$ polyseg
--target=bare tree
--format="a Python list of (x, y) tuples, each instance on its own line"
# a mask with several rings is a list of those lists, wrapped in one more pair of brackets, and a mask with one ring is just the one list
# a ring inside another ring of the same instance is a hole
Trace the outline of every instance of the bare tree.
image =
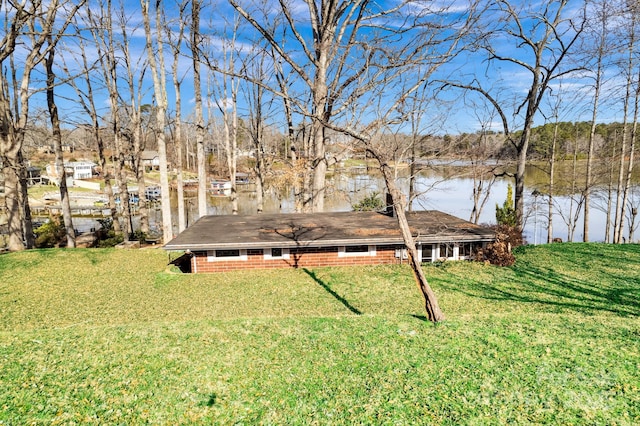
[(547, 235), (547, 243), (553, 243), (553, 222), (554, 206), (555, 178), (556, 154), (558, 139), (558, 132), (559, 126), (558, 113), (556, 109), (554, 116), (555, 120), (551, 144), (549, 148), (549, 179), (548, 194)]
[[(262, 213), (264, 206), (265, 184), (267, 169), (270, 162), (267, 158), (265, 113), (267, 109), (265, 95), (265, 89), (261, 85), (255, 84), (249, 84), (245, 86), (245, 97), (250, 109), (248, 127), (248, 131), (252, 144), (255, 161), (254, 169), (256, 190), (256, 197), (257, 213)], [(249, 69), (253, 79), (265, 81), (269, 70), (266, 69), (266, 62), (268, 58), (264, 51), (260, 51), (254, 56), (249, 56), (243, 66)]]
[(604, 81), (604, 74), (606, 67), (605, 61), (610, 43), (608, 36), (611, 17), (610, 0), (600, 0), (592, 3), (592, 8), (595, 18), (589, 27), (593, 38), (592, 43), (595, 42), (595, 68), (593, 72), (594, 83), (593, 88), (592, 115), (587, 154), (587, 162), (585, 180), (584, 209), (583, 216), (583, 242), (589, 242), (589, 228), (591, 195), (593, 188), (593, 176), (594, 148), (596, 135), (596, 131), (600, 102), (600, 97)]
[[(72, 218), (70, 200), (67, 186), (62, 146), (62, 139), (61, 128), (57, 105), (55, 101), (55, 96), (54, 89), (56, 82), (56, 77), (53, 68), (56, 49), (51, 49), (45, 61), (47, 84), (47, 102), (52, 129), (52, 134), (54, 143), (55, 161), (55, 165), (59, 179), (59, 188), (61, 199), (61, 207), (67, 242), (66, 246), (70, 248), (75, 248), (76, 244), (76, 236)], [(51, 36), (47, 41), (51, 43)]]
[(111, 0), (107, 0), (101, 13), (101, 23), (104, 30), (100, 35), (105, 37), (96, 41), (102, 44), (104, 51), (100, 59), (102, 73), (107, 90), (110, 112), (110, 124), (114, 145), (115, 180), (118, 187), (118, 195), (120, 202), (120, 211), (123, 221), (123, 240), (128, 241), (133, 230), (131, 217), (130, 198), (125, 167), (127, 158), (130, 154), (130, 144), (124, 132), (121, 113), (121, 100), (119, 88), (120, 76), (118, 72), (118, 49), (117, 34), (113, 24), (115, 12)]
[[(524, 178), (528, 152), (534, 120), (547, 91), (554, 80), (575, 71), (580, 68), (561, 68), (583, 30), (585, 21), (581, 16), (565, 18), (565, 9), (569, 0), (556, 1), (548, 0), (537, 3), (523, 3), (521, 9), (509, 0), (496, 0), (490, 14), (486, 14), (496, 26), (491, 29), (482, 29), (487, 35), (481, 38), (480, 48), (486, 52), (489, 64), (499, 63), (507, 64), (527, 72), (531, 79), (523, 97), (519, 97), (519, 93), (511, 93), (514, 97), (518, 98), (513, 106), (513, 116), (521, 119), (519, 127), (521, 131), (516, 134), (509, 119), (510, 114), (508, 110), (511, 105), (504, 100), (499, 99), (500, 90), (483, 84), (479, 79), (474, 79), (472, 83), (448, 82), (453, 86), (476, 92), (488, 100), (496, 110), (500, 117), (505, 135), (516, 151), (517, 163), (515, 176), (515, 206), (518, 230), (522, 231), (524, 224)], [(504, 38), (517, 46), (518, 55), (511, 56), (500, 52), (496, 46), (504, 45), (498, 38)]]
[[(488, 110), (486, 104), (480, 105), (476, 105), (472, 102), (472, 109), (481, 128), (465, 154), (469, 157), (471, 165), (471, 178), (473, 182), (473, 186), (472, 199), (473, 205), (469, 220), (474, 223), (478, 224), (484, 207), (489, 199), (492, 188), (501, 172), (498, 170), (500, 166), (496, 163), (497, 158), (493, 158), (495, 151), (495, 146), (496, 138), (489, 135), (491, 126), (494, 119), (494, 111)], [(499, 140), (503, 139), (498, 135)]]
[(230, 183), (231, 184), (230, 199), (233, 214), (238, 214), (238, 199), (236, 178), (237, 172), (238, 140), (238, 104), (237, 99), (240, 86), (240, 80), (237, 76), (236, 65), (238, 55), (236, 43), (236, 37), (238, 36), (240, 20), (236, 17), (231, 24), (231, 35), (223, 42), (221, 50), (221, 57), (216, 66), (211, 68), (213, 80), (211, 86), (213, 92), (212, 96), (222, 119), (222, 128), (223, 144)]
[[(149, 204), (146, 195), (145, 167), (143, 163), (142, 154), (145, 148), (146, 136), (143, 126), (143, 111), (147, 109), (142, 100), (144, 89), (144, 79), (146, 75), (146, 62), (143, 57), (134, 58), (131, 51), (131, 38), (138, 28), (131, 27), (131, 18), (125, 11), (122, 3), (117, 15), (120, 30), (122, 58), (124, 65), (125, 82), (129, 93), (128, 105), (123, 101), (123, 111), (126, 115), (118, 118), (123, 123), (122, 127), (127, 129), (123, 132), (122, 138), (128, 140), (131, 153), (132, 170), (135, 176), (138, 188), (138, 206), (140, 230), (144, 235), (149, 233)], [(125, 207), (129, 212), (129, 204)]]
[[(77, 10), (83, 5), (84, 1), (76, 2), (53, 0), (47, 3), (26, 0), (19, 3), (15, 2), (10, 4), (5, 15), (4, 35), (0, 41), (0, 125), (0, 159), (5, 180), (5, 199), (8, 216), (9, 250), (16, 251), (32, 247), (34, 243), (30, 211), (27, 194), (26, 175), (23, 153), (24, 134), (29, 114), (29, 101), (33, 91), (30, 85), (32, 72), (47, 56), (56, 45), (66, 30)], [(21, 41), (20, 48), (25, 54), (18, 73), (14, 56), (18, 39)], [(5, 71), (7, 59), (11, 70), (10, 78)]]
[[(637, 132), (640, 96), (640, 64), (637, 59), (636, 45), (638, 25), (640, 21), (640, 8), (636, 2), (629, 2), (624, 14), (628, 16), (628, 58), (625, 73), (626, 80), (623, 113), (622, 145), (620, 151), (616, 204), (614, 224), (614, 243), (623, 243), (623, 221), (626, 215), (627, 201), (629, 194), (634, 165), (635, 149), (635, 141)], [(628, 117), (629, 109), (633, 110), (633, 115), (630, 126)]]
[[(408, 100), (433, 77), (433, 73), (458, 53), (461, 37), (467, 34), (476, 17), (474, 4), (454, 23), (447, 10), (437, 10), (435, 5), (423, 5), (415, 10), (412, 3), (401, 3), (389, 9), (365, 0), (332, 2), (326, 1), (305, 1), (305, 8), (308, 18), (303, 24), (311, 27), (311, 37), (306, 37), (300, 20), (289, 3), (280, 2), (282, 14), (292, 47), (278, 39), (284, 30), (275, 31), (260, 23), (259, 11), (250, 12), (236, 0), (229, 0), (234, 7), (273, 48), (282, 64), (293, 71), (312, 99), (307, 104), (304, 95), (289, 92), (287, 97), (300, 116), (309, 118), (312, 161), (307, 175), (313, 175), (309, 204), (314, 211), (322, 211), (325, 188), (325, 175), (328, 165), (336, 159), (327, 152), (329, 132), (350, 137), (378, 163), (394, 205), (399, 228), (408, 251), (411, 266), (424, 299), (428, 318), (432, 321), (441, 321), (444, 317), (421, 268), (417, 250), (406, 216), (407, 201), (395, 180), (395, 170), (391, 165), (398, 146), (385, 146), (385, 135), (407, 119), (411, 113)], [(277, 86), (268, 88), (279, 96), (284, 96)], [(304, 64), (294, 53), (300, 51), (304, 53)], [(395, 41), (401, 34), (403, 38), (402, 47)]]
[[(106, 193), (109, 210), (114, 230), (117, 234), (121, 233), (121, 227), (118, 217), (112, 182), (113, 176), (108, 163), (106, 143), (104, 138), (99, 110), (97, 105), (98, 101), (93, 79), (94, 71), (100, 68), (103, 75), (105, 71), (105, 53), (107, 49), (105, 32), (106, 27), (103, 23), (104, 14), (110, 13), (105, 4), (101, 3), (94, 11), (89, 7), (83, 19), (94, 43), (90, 48), (83, 37), (74, 37), (78, 44), (67, 47), (75, 51), (79, 69), (79, 77), (73, 78), (73, 73), (69, 71), (71, 67), (63, 56), (65, 72), (69, 83), (77, 95), (77, 102), (88, 118), (89, 123), (80, 126), (85, 127), (95, 140), (100, 169), (104, 183), (104, 192)], [(95, 49), (97, 56), (95, 63), (89, 62), (89, 50)], [(82, 31), (78, 27), (75, 32)]]
[[(372, 64), (376, 51), (372, 49), (367, 53), (367, 34), (371, 28), (376, 28), (378, 20), (389, 18), (402, 7), (396, 6), (386, 10), (372, 4), (369, 0), (343, 1), (334, 2), (306, 0), (303, 5), (279, 1), (283, 29), (267, 24), (274, 21), (270, 10), (250, 11), (237, 0), (228, 0), (238, 13), (269, 43), (276, 55), (276, 61), (295, 73), (298, 82), (308, 90), (310, 101), (291, 93), (287, 97), (290, 106), (295, 108), (298, 113), (310, 119), (309, 135), (311, 143), (310, 150), (306, 154), (311, 156), (308, 173), (310, 188), (306, 189), (309, 199), (304, 201), (304, 210), (319, 211), (324, 210), (324, 200), (326, 172), (332, 159), (327, 154), (327, 124), (333, 121), (359, 98), (367, 94), (367, 86), (364, 81), (369, 71), (379, 64)], [(307, 17), (303, 24), (298, 18), (299, 6), (304, 6)], [(311, 26), (311, 32), (303, 31), (305, 25)], [(303, 52), (304, 63), (299, 56), (298, 52)], [(287, 41), (279, 38), (286, 33)]]
[[(292, 184), (294, 200), (294, 210), (299, 213), (303, 211), (305, 202), (309, 197), (307, 194), (310, 181), (304, 171), (310, 168), (307, 162), (308, 145), (303, 138), (296, 144), (296, 130), (293, 118), (293, 113), (292, 98), (289, 91), (289, 87), (294, 79), (294, 74), (291, 70), (286, 74), (281, 60), (279, 60), (278, 55), (272, 46), (268, 51), (274, 65), (274, 72), (275, 76), (281, 96), (286, 124), (285, 139), (284, 160), (290, 159), (290, 179)], [(301, 157), (300, 153), (306, 153)]]
[(618, 145), (618, 132), (617, 128), (609, 141), (611, 150), (609, 158), (611, 159), (608, 170), (607, 191), (607, 195), (605, 213), (606, 213), (605, 232), (605, 242), (612, 242), (611, 234), (612, 222), (612, 213), (614, 206), (613, 199), (615, 194), (614, 193), (615, 163), (614, 159), (619, 148)]
[(613, 235), (612, 243), (621, 243), (624, 223), (623, 185), (624, 181), (626, 154), (627, 155), (629, 135), (629, 110), (632, 96), (635, 61), (635, 45), (637, 41), (636, 32), (635, 17), (631, 15), (631, 25), (623, 27), (627, 30), (625, 37), (628, 47), (626, 51), (627, 55), (626, 59), (620, 64), (625, 78), (622, 116), (623, 114), (621, 141), (618, 157), (618, 171), (616, 191), (615, 190), (616, 198), (614, 208)]
[(163, 5), (161, 0), (156, 0), (155, 7), (156, 49), (154, 49), (149, 7), (149, 0), (141, 0), (141, 6), (146, 38), (146, 47), (150, 69), (153, 79), (156, 108), (155, 134), (158, 147), (160, 176), (162, 220), (163, 241), (168, 242), (173, 238), (172, 219), (171, 215), (169, 177), (167, 163), (166, 137), (165, 130), (166, 125), (167, 99), (163, 46), (162, 27), (162, 22), (161, 18)]
[(196, 157), (198, 178), (198, 213), (200, 217), (207, 215), (208, 206), (207, 203), (207, 181), (208, 175), (206, 167), (205, 148), (205, 130), (202, 99), (200, 50), (203, 41), (200, 32), (200, 18), (201, 4), (200, 0), (192, 0), (192, 18), (190, 31), (191, 41), (191, 52), (193, 59), (193, 73), (195, 120)]
[(579, 148), (579, 143), (580, 139), (579, 134), (579, 126), (576, 125), (575, 133), (575, 140), (573, 145), (572, 168), (572, 173), (570, 181), (569, 211), (565, 214), (562, 209), (560, 212), (567, 225), (568, 237), (568, 241), (573, 242), (574, 238), (575, 230), (577, 226), (580, 212), (584, 201), (584, 192), (577, 189), (578, 174), (577, 169), (577, 164)]
[(175, 97), (176, 110), (175, 114), (174, 135), (174, 143), (176, 146), (177, 193), (178, 203), (178, 232), (182, 232), (186, 227), (184, 195), (183, 160), (183, 147), (184, 143), (183, 139), (181, 89), (183, 77), (179, 75), (180, 71), (179, 67), (181, 52), (181, 48), (187, 21), (185, 14), (188, 4), (188, 0), (184, 0), (177, 5), (179, 10), (178, 25), (178, 32), (174, 39), (172, 30), (168, 24), (167, 37), (173, 53), (172, 75)]

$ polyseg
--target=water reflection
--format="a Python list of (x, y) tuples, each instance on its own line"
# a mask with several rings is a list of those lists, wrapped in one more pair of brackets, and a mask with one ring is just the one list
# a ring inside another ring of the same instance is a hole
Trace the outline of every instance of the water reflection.
[[(412, 201), (412, 209), (417, 210), (439, 210), (470, 221), (473, 206), (473, 179), (467, 177), (445, 178), (441, 174), (430, 171), (420, 174), (416, 179), (416, 188), (419, 195)], [(373, 173), (367, 174), (363, 172), (345, 172), (328, 175), (325, 205), (325, 211), (350, 211), (353, 205), (374, 192), (384, 193), (384, 183), (381, 177)], [(526, 219), (524, 235), (530, 244), (547, 242), (548, 214), (548, 199), (544, 194), (545, 186), (539, 173), (533, 170), (525, 188), (525, 209)], [(567, 223), (573, 221), (577, 224), (573, 237), (573, 241), (583, 241), (583, 227), (581, 214), (577, 214), (577, 206), (570, 195), (554, 196), (553, 237), (567, 241), (570, 233)], [(591, 208), (590, 231), (590, 241), (605, 241), (606, 205), (605, 189), (601, 188), (594, 194)], [(486, 224), (495, 223), (495, 205), (502, 205), (506, 197), (508, 184), (513, 182), (508, 178), (498, 178), (493, 184), (480, 215), (479, 223)], [(293, 192), (290, 188), (280, 191), (268, 189), (263, 201), (263, 212), (268, 213), (290, 213), (294, 211)], [(255, 214), (257, 210), (257, 200), (254, 185), (239, 185), (238, 204), (240, 214)], [(231, 214), (231, 204), (228, 197), (220, 196), (210, 196), (208, 214), (217, 215)], [(185, 205), (188, 224), (192, 224), (198, 218), (196, 193), (186, 193)], [(172, 193), (172, 213), (174, 220), (174, 234), (177, 234), (177, 201), (176, 194)], [(155, 223), (160, 223), (160, 210), (155, 210), (149, 214), (153, 227)], [(409, 179), (401, 175), (397, 180), (408, 195)], [(78, 223), (77, 227), (95, 227), (95, 221), (89, 225)], [(625, 222), (625, 236), (628, 236), (628, 223)], [(639, 192), (637, 186), (632, 193)], [(134, 221), (134, 227), (139, 226)], [(528, 183), (535, 182), (535, 186)]]

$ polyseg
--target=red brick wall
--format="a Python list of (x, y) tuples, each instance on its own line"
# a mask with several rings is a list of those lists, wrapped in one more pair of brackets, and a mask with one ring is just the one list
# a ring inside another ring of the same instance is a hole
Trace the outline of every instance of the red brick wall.
[(400, 259), (395, 257), (395, 250), (401, 246), (376, 246), (376, 256), (354, 256), (338, 257), (338, 247), (314, 248), (298, 248), (290, 249), (289, 259), (275, 259), (265, 260), (263, 250), (259, 249), (247, 250), (247, 260), (225, 260), (207, 261), (207, 252), (195, 252), (192, 260), (192, 272), (200, 273), (229, 271), (241, 269), (253, 269), (284, 268), (291, 267), (296, 268), (326, 266), (391, 264), (400, 263)]

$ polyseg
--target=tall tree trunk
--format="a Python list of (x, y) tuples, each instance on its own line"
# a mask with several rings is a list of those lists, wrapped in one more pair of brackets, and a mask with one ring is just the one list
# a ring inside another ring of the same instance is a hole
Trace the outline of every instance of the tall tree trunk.
[[(116, 149), (115, 169), (116, 175), (116, 182), (119, 188), (120, 208), (120, 212), (123, 222), (123, 237), (124, 241), (129, 241), (133, 231), (132, 226), (132, 216), (130, 201), (130, 195), (128, 187), (128, 180), (126, 172), (126, 156), (130, 153), (128, 148), (125, 144), (125, 138), (121, 133), (119, 122), (120, 118), (113, 118), (114, 141)], [(117, 107), (116, 105), (111, 105)]]
[[(265, 125), (263, 116), (264, 108), (263, 102), (264, 88), (259, 85), (254, 85), (249, 90), (247, 94), (250, 103), (253, 102), (250, 126), (250, 135), (255, 157), (255, 164), (254, 168), (256, 191), (256, 207), (257, 213), (262, 213), (264, 209), (264, 181), (266, 170), (265, 151), (264, 128)], [(259, 63), (257, 67), (259, 78), (264, 77), (264, 67), (265, 55), (261, 55)], [(285, 152), (288, 144), (285, 135)]]
[(27, 170), (26, 163), (24, 159), (22, 151), (19, 154), (19, 164), (21, 165), (20, 172), (19, 186), (21, 193), (20, 201), (21, 203), (21, 210), (22, 224), (24, 231), (24, 239), (27, 249), (31, 249), (35, 247), (35, 236), (33, 230), (33, 226), (29, 200), (28, 197), (28, 191)]
[[(104, 184), (104, 192), (107, 197), (109, 216), (112, 222), (114, 231), (117, 235), (121, 233), (121, 227), (119, 222), (112, 183), (113, 178), (108, 162), (105, 143), (104, 141), (96, 104), (96, 99), (94, 95), (92, 79), (89, 72), (92, 66), (90, 66), (84, 40), (80, 39), (79, 44), (83, 70), (85, 70), (83, 77), (83, 83), (86, 88), (86, 92), (82, 91), (73, 79), (69, 80), (76, 93), (85, 112), (90, 119), (90, 130), (96, 143), (98, 160)], [(108, 79), (108, 66), (106, 62), (107, 56), (105, 52), (109, 49), (102, 34), (98, 32), (102, 25), (98, 22), (102, 22), (102, 18), (94, 16), (90, 8), (87, 11), (87, 26), (91, 29), (92, 35), (100, 61), (103, 75), (106, 82)], [(108, 9), (100, 11), (105, 15), (111, 14), (110, 3)], [(106, 27), (105, 31), (109, 31)]]
[(273, 48), (271, 49), (275, 70), (275, 74), (282, 97), (284, 114), (287, 125), (287, 129), (285, 137), (285, 151), (283, 157), (285, 161), (290, 158), (291, 162), (293, 194), (294, 200), (294, 211), (298, 213), (302, 212), (304, 204), (304, 192), (301, 186), (303, 180), (300, 172), (303, 168), (299, 156), (302, 147), (294, 143), (295, 139), (295, 133), (291, 101), (288, 90), (289, 85), (283, 71), (282, 66), (277, 59), (277, 56)]
[(623, 197), (625, 178), (625, 170), (627, 151), (627, 144), (629, 135), (628, 120), (629, 106), (631, 102), (631, 95), (633, 83), (633, 79), (636, 53), (635, 48), (636, 37), (635, 36), (635, 26), (636, 22), (635, 13), (632, 12), (632, 16), (630, 24), (630, 30), (628, 44), (628, 55), (625, 72), (626, 76), (625, 89), (625, 97), (623, 101), (623, 117), (622, 140), (620, 152), (615, 210), (614, 231), (613, 242), (617, 244), (622, 242), (624, 223), (624, 204)]
[(114, 157), (115, 180), (118, 187), (118, 194), (120, 201), (120, 214), (123, 219), (123, 230), (122, 234), (124, 241), (129, 241), (132, 230), (130, 224), (130, 213), (129, 195), (125, 170), (125, 148), (123, 141), (122, 127), (120, 124), (120, 117), (119, 104), (120, 96), (118, 84), (117, 62), (115, 50), (116, 44), (113, 38), (113, 27), (110, 13), (107, 16), (107, 24), (110, 29), (106, 59), (107, 69), (105, 73), (107, 80), (107, 86), (109, 97), (109, 102), (111, 113), (111, 128), (114, 140), (114, 144), (115, 150)]
[(412, 130), (410, 151), (409, 184), (409, 193), (407, 210), (412, 213), (413, 209), (413, 202), (416, 196), (416, 177), (417, 169), (416, 165), (417, 155), (417, 151), (416, 147), (418, 138), (416, 124), (414, 119), (414, 114), (411, 115), (412, 119)]
[[(149, 233), (149, 215), (148, 208), (149, 204), (146, 194), (145, 169), (142, 158), (142, 152), (144, 149), (144, 144), (142, 124), (142, 89), (145, 76), (144, 69), (139, 74), (139, 79), (136, 87), (136, 81), (135, 76), (136, 72), (131, 55), (129, 31), (129, 23), (122, 5), (119, 12), (120, 20), (120, 28), (122, 39), (121, 47), (126, 70), (126, 80), (129, 90), (129, 118), (130, 122), (127, 134), (132, 150), (130, 157), (132, 161), (132, 169), (138, 188), (138, 199), (139, 229), (145, 235)], [(131, 217), (129, 217), (129, 226), (133, 233), (133, 228)], [(126, 211), (130, 211), (129, 206)]]
[(199, 0), (192, 0), (192, 7), (191, 44), (191, 51), (193, 59), (193, 76), (195, 111), (196, 141), (196, 159), (198, 179), (198, 214), (200, 218), (208, 214), (207, 195), (208, 176), (206, 163), (205, 144), (205, 132), (202, 99), (201, 74), (200, 63), (200, 46), (201, 42), (200, 31), (200, 22), (199, 18), (200, 14), (201, 4)]
[(559, 123), (556, 115), (556, 121), (554, 127), (554, 132), (552, 138), (549, 173), (548, 216), (547, 239), (547, 243), (553, 243), (553, 205), (555, 186), (555, 173), (556, 151)]
[(55, 165), (57, 173), (60, 179), (59, 187), (61, 199), (61, 204), (63, 219), (67, 240), (67, 247), (72, 248), (76, 248), (76, 237), (72, 219), (69, 194), (67, 188), (62, 145), (62, 138), (58, 113), (57, 106), (55, 102), (54, 92), (55, 78), (53, 68), (55, 53), (55, 49), (51, 49), (45, 63), (46, 64), (47, 86), (47, 102), (52, 128), (52, 134), (54, 142), (55, 160)]
[(588, 146), (587, 160), (585, 180), (584, 210), (583, 215), (583, 242), (589, 242), (589, 231), (590, 209), (592, 186), (593, 162), (596, 131), (600, 94), (602, 86), (603, 68), (603, 61), (605, 53), (607, 29), (608, 17), (607, 2), (603, 2), (600, 12), (600, 20), (601, 28), (599, 34), (599, 41), (597, 50), (593, 104)]
[[(57, 13), (61, 6), (57, 0), (53, 0), (45, 5), (39, 2), (21, 2), (12, 4), (12, 15), (5, 14), (7, 21), (4, 26), (5, 32), (0, 42), (0, 153), (5, 181), (5, 202), (8, 218), (8, 230), (9, 234), (8, 249), (12, 252), (34, 247), (34, 240), (29, 203), (25, 164), (23, 154), (24, 133), (27, 125), (29, 114), (29, 101), (32, 94), (31, 75), (34, 68), (44, 60), (49, 50), (53, 49), (59, 38), (58, 34), (48, 47), (41, 51), (47, 39), (53, 32), (53, 26), (57, 21)], [(14, 55), (17, 40), (25, 35), (24, 48), (26, 55), (21, 60), (21, 76), (17, 71)], [(8, 78), (7, 68), (4, 62), (7, 58), (10, 62), (11, 84)], [(76, 9), (73, 9), (61, 28), (66, 28)], [(9, 86), (12, 86), (13, 96), (10, 95)]]
[[(180, 84), (177, 82), (176, 91), (176, 117), (174, 142), (177, 148), (176, 152), (177, 160), (176, 168), (177, 170), (177, 187), (178, 221), (178, 232), (182, 232), (186, 227), (186, 214), (184, 196), (183, 158), (183, 152), (182, 148), (183, 144), (181, 116), (180, 110), (181, 106), (180, 95)], [(174, 86), (176, 83), (175, 76), (174, 78)]]
[(576, 207), (576, 216), (574, 221), (573, 207), (574, 205), (574, 198), (573, 198), (576, 193), (577, 167), (578, 145), (578, 139), (579, 137), (577, 124), (576, 127), (576, 139), (574, 144), (574, 148), (572, 164), (571, 192), (572, 196), (570, 198), (569, 220), (567, 221), (568, 229), (568, 241), (573, 243), (575, 230), (577, 223), (577, 217), (579, 209), (579, 206)]
[(150, 68), (153, 78), (156, 103), (156, 126), (155, 131), (158, 149), (159, 158), (161, 197), (163, 242), (167, 244), (173, 237), (173, 232), (170, 201), (170, 193), (165, 130), (166, 124), (167, 99), (162, 36), (161, 10), (163, 6), (161, 0), (157, 0), (155, 4), (156, 19), (155, 19), (157, 51), (158, 62), (154, 53), (151, 26), (149, 16), (149, 0), (141, 0), (141, 4), (146, 38), (146, 47)]
[[(180, 11), (178, 27), (179, 27), (177, 38), (171, 45), (173, 52), (173, 58), (172, 73), (176, 107), (174, 144), (176, 145), (177, 194), (178, 214), (178, 233), (182, 232), (186, 227), (186, 222), (184, 194), (183, 159), (183, 136), (181, 112), (181, 77), (179, 77), (179, 66), (180, 52), (183, 39), (186, 19), (185, 12), (187, 6), (187, 2), (182, 2), (179, 6)], [(167, 36), (171, 39), (171, 34), (173, 34), (173, 28), (167, 32)]]
[[(4, 182), (6, 210), (8, 218), (7, 224), (9, 237), (8, 242), (8, 249), (11, 251), (20, 251), (26, 248), (24, 241), (22, 216), (21, 201), (22, 196), (21, 193), (19, 173), (20, 173), (20, 165), (17, 160), (19, 156), (12, 157), (6, 156), (4, 159), (2, 172), (5, 178)], [(14, 143), (11, 136), (8, 139), (10, 143)]]
[[(519, 232), (523, 232), (524, 228), (524, 188), (525, 174), (527, 161), (529, 136), (526, 137), (526, 138), (518, 148), (516, 171), (514, 178), (515, 184), (515, 191), (514, 198), (516, 221), (516, 227)], [(526, 128), (524, 132), (530, 132)]]
[(310, 192), (311, 199), (309, 205), (311, 211), (316, 212), (322, 212), (324, 209), (324, 201), (326, 180), (327, 164), (325, 153), (325, 129), (323, 124), (318, 120), (314, 120), (312, 133), (313, 137), (313, 159), (311, 163), (312, 169), (309, 174), (312, 176)]
[[(238, 127), (237, 104), (237, 98), (238, 82), (233, 80), (232, 81), (232, 111), (231, 134), (232, 138), (231, 151), (230, 149), (231, 156), (229, 164), (229, 170), (231, 185), (231, 194), (230, 199), (232, 207), (232, 214), (238, 214), (238, 204), (237, 181), (237, 163), (238, 141)], [(232, 70), (234, 69), (233, 62), (232, 63)]]
[[(113, 164), (114, 170), (114, 177), (118, 190), (118, 196), (120, 200), (119, 211), (120, 215), (114, 213), (114, 229), (117, 233), (120, 230), (125, 241), (128, 241), (131, 233), (130, 225), (129, 196), (124, 168), (125, 162), (125, 158), (122, 129), (120, 124), (119, 107), (120, 96), (118, 84), (118, 78), (116, 48), (117, 48), (114, 36), (113, 19), (112, 21), (113, 11), (111, 5), (111, 0), (107, 1), (107, 9), (104, 13), (103, 25), (105, 26), (106, 36), (106, 40), (100, 40), (99, 43), (105, 43), (103, 55), (100, 59), (102, 62), (104, 78), (108, 93), (111, 116), (111, 129), (114, 142)], [(123, 223), (119, 223), (118, 216), (123, 217)], [(111, 208), (117, 211), (118, 209), (114, 203)]]
[[(636, 82), (636, 87), (634, 91), (634, 113), (629, 145), (629, 151), (627, 164), (625, 181), (623, 187), (622, 206), (621, 213), (622, 221), (626, 216), (626, 208), (628, 201), (628, 197), (632, 182), (631, 183), (634, 166), (635, 148), (635, 141), (637, 133), (638, 121), (640, 89), (640, 73)], [(632, 235), (634, 229), (629, 229), (629, 235)], [(622, 228), (620, 231), (620, 238), (622, 238)]]
[(611, 148), (612, 150), (610, 160), (609, 173), (607, 191), (607, 206), (606, 210), (605, 233), (605, 242), (607, 243), (612, 242), (611, 237), (611, 233), (612, 223), (611, 219), (613, 207), (613, 188), (614, 178), (615, 160), (617, 140), (617, 130), (614, 134), (613, 142)]

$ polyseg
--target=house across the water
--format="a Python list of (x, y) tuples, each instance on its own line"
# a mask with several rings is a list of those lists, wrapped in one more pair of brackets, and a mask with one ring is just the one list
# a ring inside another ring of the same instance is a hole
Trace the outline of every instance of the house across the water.
[[(406, 250), (397, 223), (397, 219), (391, 215), (375, 212), (333, 212), (327, 213), (292, 214), (228, 215), (214, 215), (201, 218), (163, 247), (167, 250), (186, 253), (179, 260), (182, 269), (195, 273), (216, 272), (245, 269), (350, 265), (393, 264), (406, 262)], [(469, 259), (475, 251), (496, 239), (493, 231), (439, 211), (407, 212), (407, 217), (422, 262), (433, 262), (441, 259), (454, 260)]]

